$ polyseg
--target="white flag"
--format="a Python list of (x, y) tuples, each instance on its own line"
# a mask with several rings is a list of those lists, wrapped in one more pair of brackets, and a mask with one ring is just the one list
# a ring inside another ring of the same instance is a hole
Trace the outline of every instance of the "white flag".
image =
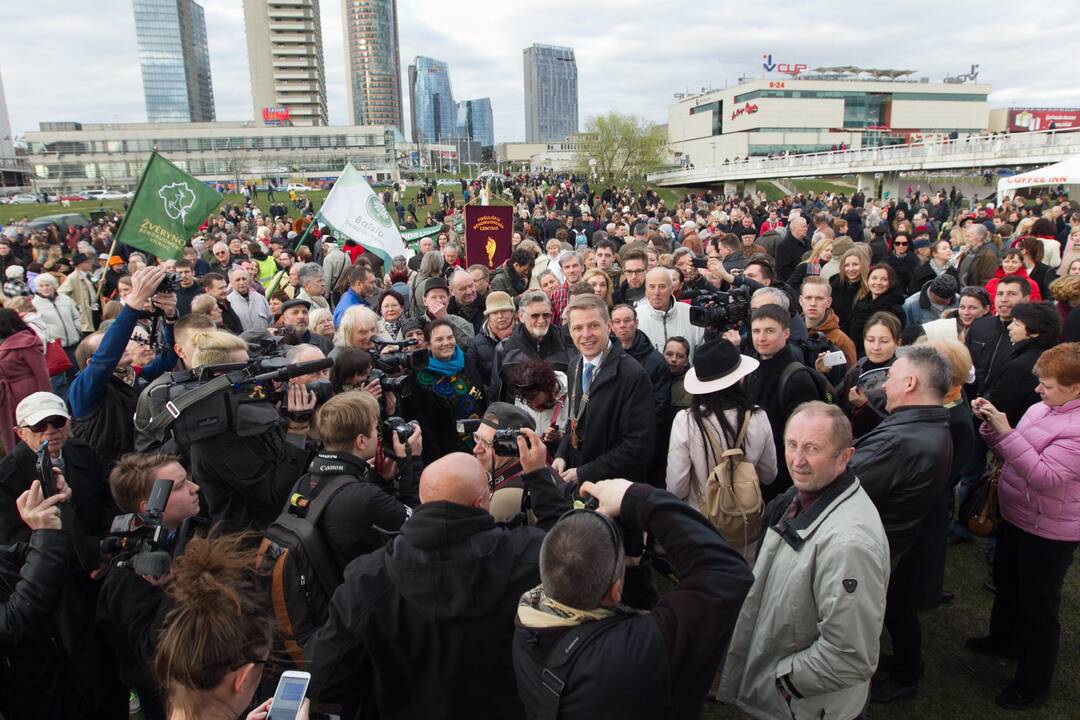
[(407, 256), (407, 252), (397, 227), (380, 199), (372, 190), (362, 175), (349, 162), (344, 169), (328, 195), (318, 214), (318, 219), (338, 234), (352, 239), (368, 251), (380, 256), (387, 268), (395, 255)]

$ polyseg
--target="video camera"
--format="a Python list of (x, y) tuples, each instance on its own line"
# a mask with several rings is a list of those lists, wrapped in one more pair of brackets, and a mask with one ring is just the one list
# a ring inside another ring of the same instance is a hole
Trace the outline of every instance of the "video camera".
[(161, 478), (155, 481), (148, 499), (146, 512), (123, 514), (114, 518), (108, 535), (101, 540), (101, 553), (112, 556), (125, 555), (129, 557), (117, 563), (117, 567), (130, 567), (136, 574), (154, 577), (167, 576), (171, 570), (173, 560), (182, 554), (191, 530), (192, 517), (184, 521), (176, 535), (177, 540), (170, 550), (166, 545), (167, 530), (163, 523), (163, 516), (173, 488), (173, 480)]
[[(135, 423), (137, 431), (160, 436), (170, 427), (174, 438), (181, 446), (189, 446), (224, 432), (232, 432), (241, 437), (258, 435), (267, 431), (279, 421), (280, 415), (274, 403), (287, 397), (287, 383), (289, 379), (331, 368), (334, 360), (327, 358), (301, 363), (286, 364), (283, 357), (259, 357), (247, 362), (201, 366), (194, 370), (171, 374), (170, 381), (150, 385), (140, 396), (136, 410)], [(305, 385), (306, 389), (315, 393), (318, 402), (323, 402), (334, 393), (329, 381), (316, 381)]]
[(693, 290), (686, 291), (681, 297), (691, 300), (689, 319), (691, 325), (708, 328), (715, 328), (719, 331), (736, 328), (749, 317), (751, 292), (749, 287), (744, 286), (727, 291)]

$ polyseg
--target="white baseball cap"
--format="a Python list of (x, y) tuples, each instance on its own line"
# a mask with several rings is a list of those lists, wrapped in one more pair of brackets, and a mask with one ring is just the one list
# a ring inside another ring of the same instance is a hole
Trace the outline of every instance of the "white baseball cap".
[(40, 391), (31, 394), (24, 398), (16, 407), (16, 425), (21, 426), (31, 426), (49, 417), (60, 416), (70, 420), (70, 414), (63, 400), (58, 396), (50, 392)]

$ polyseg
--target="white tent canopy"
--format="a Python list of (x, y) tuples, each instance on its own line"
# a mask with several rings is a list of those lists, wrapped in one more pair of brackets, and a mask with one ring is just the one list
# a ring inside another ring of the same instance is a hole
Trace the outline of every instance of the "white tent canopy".
[(997, 186), (997, 194), (999, 199), (1014, 195), (1017, 190), (1030, 187), (1039, 186), (1080, 185), (1080, 156), (1075, 156), (1049, 166), (1000, 179)]

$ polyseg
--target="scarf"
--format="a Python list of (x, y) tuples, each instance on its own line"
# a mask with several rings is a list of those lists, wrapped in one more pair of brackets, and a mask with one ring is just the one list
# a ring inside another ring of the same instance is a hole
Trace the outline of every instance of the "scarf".
[(450, 359), (444, 361), (436, 358), (429, 353), (428, 368), (434, 372), (448, 377), (461, 372), (464, 368), (464, 354), (460, 347), (457, 347)]
[(399, 331), (402, 323), (400, 321), (394, 322), (383, 320), (383, 324), (387, 334), (391, 337), (397, 337)]
[(618, 615), (633, 616), (646, 614), (646, 612), (620, 605), (613, 607), (601, 607), (591, 611), (580, 610), (561, 603), (546, 595), (540, 585), (523, 594), (518, 604), (518, 619), (524, 626), (533, 628), (574, 627), (590, 621), (604, 620)]

